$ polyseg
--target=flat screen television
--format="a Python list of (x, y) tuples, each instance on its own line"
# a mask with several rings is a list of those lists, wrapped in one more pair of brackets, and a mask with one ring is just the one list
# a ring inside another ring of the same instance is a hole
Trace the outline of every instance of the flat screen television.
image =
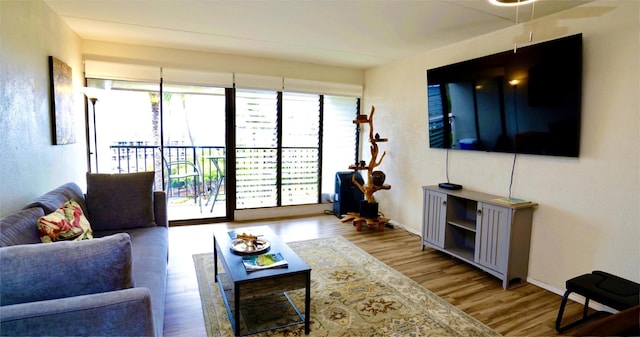
[(582, 78), (582, 34), (578, 34), (503, 52), (427, 70), (427, 76), (429, 140), (431, 148), (455, 149), (573, 157), (579, 157)]

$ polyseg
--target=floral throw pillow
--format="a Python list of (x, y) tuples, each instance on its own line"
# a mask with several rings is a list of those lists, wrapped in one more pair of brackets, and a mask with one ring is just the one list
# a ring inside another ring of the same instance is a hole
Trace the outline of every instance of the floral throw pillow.
[(75, 200), (69, 200), (54, 212), (39, 218), (37, 222), (38, 231), (42, 242), (45, 243), (59, 241), (76, 241), (89, 239), (93, 239), (91, 227), (87, 219), (84, 215), (81, 207)]

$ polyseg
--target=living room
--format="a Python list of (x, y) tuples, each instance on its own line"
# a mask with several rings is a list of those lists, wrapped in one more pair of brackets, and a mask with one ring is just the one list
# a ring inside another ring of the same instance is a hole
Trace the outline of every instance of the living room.
[[(78, 134), (84, 134), (84, 107), (81, 91), (84, 56), (91, 55), (104, 59), (116, 59), (218, 71), (241, 67), (248, 72), (264, 75), (285, 76), (360, 85), (364, 87), (362, 107), (365, 114), (372, 105), (376, 108), (376, 126), (379, 133), (392, 140), (386, 145), (387, 156), (382, 166), (393, 189), (376, 195), (383, 211), (396, 225), (420, 234), (422, 223), (422, 186), (446, 181), (445, 162), (449, 162), (448, 178), (468, 189), (507, 196), (513, 156), (494, 153), (450, 151), (448, 160), (446, 150), (429, 149), (427, 123), (426, 69), (511, 49), (513, 45), (513, 36), (529, 29), (523, 25), (496, 32), (365, 70), (275, 60), (83, 40), (41, 1), (3, 1), (0, 5), (2, 16), (2, 71), (0, 181), (0, 217), (9, 214), (39, 195), (69, 181), (84, 182), (86, 170), (86, 146), (82, 141), (66, 146), (52, 146), (50, 138), (48, 56), (55, 55), (73, 68), (73, 83), (78, 91), (75, 101)], [(576, 158), (519, 155), (514, 172), (513, 194), (538, 204), (533, 217), (528, 277), (526, 281), (557, 294), (563, 294), (566, 279), (595, 270), (604, 270), (636, 282), (640, 281), (640, 252), (636, 246), (640, 237), (640, 159), (639, 48), (640, 16), (637, 1), (596, 1), (534, 21), (535, 39), (540, 41), (579, 33), (583, 33), (583, 78), (580, 156)]]

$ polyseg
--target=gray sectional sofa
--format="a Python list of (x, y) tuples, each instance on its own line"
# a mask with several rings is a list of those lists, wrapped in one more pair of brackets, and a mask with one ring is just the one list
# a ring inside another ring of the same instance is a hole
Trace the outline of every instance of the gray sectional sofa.
[[(88, 174), (86, 195), (76, 183), (67, 183), (39, 197), (16, 213), (0, 218), (0, 336), (162, 336), (164, 316), (168, 255), (168, 225), (165, 193), (152, 190), (153, 172), (120, 175)], [(89, 240), (42, 243), (36, 225), (38, 218), (55, 210), (71, 198), (79, 203), (91, 226), (94, 238)]]

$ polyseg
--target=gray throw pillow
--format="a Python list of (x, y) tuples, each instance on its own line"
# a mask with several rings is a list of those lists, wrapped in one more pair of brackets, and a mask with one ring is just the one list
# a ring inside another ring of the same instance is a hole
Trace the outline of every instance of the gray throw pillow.
[(93, 174), (87, 173), (87, 192), (86, 201), (89, 220), (94, 231), (127, 229), (154, 226), (153, 193), (154, 172), (138, 172), (140, 173), (117, 174)]
[(132, 288), (134, 284), (132, 273), (132, 255), (130, 236), (125, 233), (120, 233), (103, 238), (81, 241), (64, 241), (47, 244), (41, 244), (19, 245), (0, 248), (0, 262), (2, 266), (0, 274), (0, 302), (5, 305), (55, 299)]

